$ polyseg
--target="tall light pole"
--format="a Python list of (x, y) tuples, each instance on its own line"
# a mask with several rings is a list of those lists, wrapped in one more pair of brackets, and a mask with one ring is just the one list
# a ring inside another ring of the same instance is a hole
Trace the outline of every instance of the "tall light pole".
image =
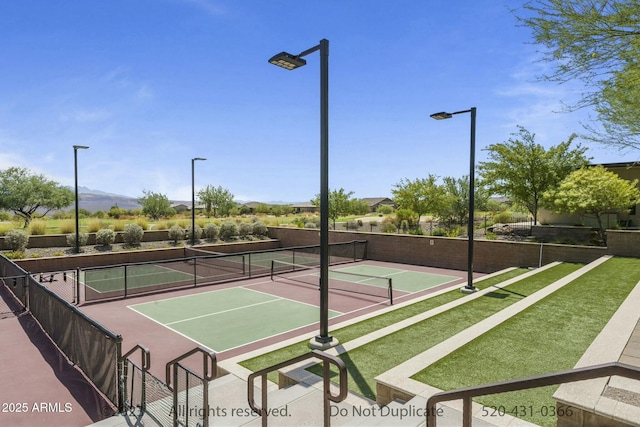
[(80, 252), (79, 231), (79, 208), (78, 185), (78, 178), (77, 157), (77, 153), (78, 149), (89, 149), (88, 146), (73, 145), (74, 153), (74, 165), (75, 187), (75, 252), (76, 254)]
[(192, 185), (192, 202), (191, 211), (192, 215), (191, 242), (191, 246), (195, 245), (195, 161), (203, 161), (207, 159), (197, 157), (191, 159)]
[(329, 40), (321, 39), (319, 44), (297, 55), (293, 55), (283, 51), (269, 59), (270, 63), (289, 70), (295, 69), (305, 65), (307, 61), (302, 58), (318, 50), (320, 54), (320, 331), (312, 345), (321, 348), (329, 347), (337, 344), (337, 340), (329, 335), (328, 326), (329, 311), (328, 300), (329, 232), (329, 222), (328, 149), (328, 74)]
[(468, 253), (467, 272), (468, 276), (467, 283), (461, 290), (465, 293), (471, 293), (478, 290), (473, 284), (473, 251), (474, 229), (475, 177), (475, 144), (476, 122), (476, 107), (473, 107), (468, 110), (459, 111), (451, 113), (443, 112), (432, 114), (430, 117), (437, 120), (448, 119), (457, 114), (466, 113), (470, 113), (471, 117), (470, 153), (469, 191), (469, 204), (468, 235)]

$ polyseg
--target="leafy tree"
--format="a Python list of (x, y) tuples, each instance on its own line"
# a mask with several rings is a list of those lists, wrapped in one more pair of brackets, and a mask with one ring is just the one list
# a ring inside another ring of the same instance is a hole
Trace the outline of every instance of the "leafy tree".
[(640, 3), (636, 1), (614, 0), (532, 0), (525, 4), (523, 13), (518, 18), (522, 24), (531, 28), (535, 41), (546, 48), (542, 60), (554, 65), (553, 71), (539, 78), (562, 83), (574, 80), (582, 81), (585, 88), (581, 98), (575, 105), (568, 106), (570, 110), (588, 106), (594, 107), (604, 131), (595, 131), (591, 126), (584, 126), (592, 133), (587, 138), (620, 148), (630, 148), (640, 149), (640, 111), (637, 107), (640, 101), (638, 58), (640, 54), (639, 32), (640, 24)]
[(546, 150), (543, 146), (535, 143), (535, 136), (523, 127), (519, 126), (518, 134), (513, 133), (511, 138), (506, 142), (491, 145), (487, 148), (489, 161), (480, 163), (479, 168), (486, 186), (494, 194), (499, 194), (510, 197), (513, 201), (524, 205), (533, 216), (536, 223), (540, 201), (544, 192), (554, 188), (571, 172), (587, 164), (588, 160), (584, 155), (586, 148), (578, 146), (574, 149), (570, 149), (575, 135), (570, 136), (567, 142), (563, 142)]
[(418, 215), (417, 222), (419, 222), (422, 215), (439, 211), (444, 201), (444, 192), (443, 187), (437, 184), (437, 176), (431, 174), (426, 178), (417, 178), (414, 182), (407, 179), (401, 180), (391, 191), (394, 196), (394, 201), (399, 208), (412, 210)]
[(137, 199), (137, 202), (143, 206), (142, 212), (145, 214), (150, 216), (154, 221), (161, 217), (170, 215), (172, 212), (171, 203), (166, 195), (149, 191), (143, 190), (144, 196)]
[(205, 205), (205, 210), (207, 214), (216, 217), (218, 214), (223, 216), (230, 215), (231, 209), (235, 207), (234, 196), (229, 190), (221, 187), (222, 186), (216, 187), (209, 185), (207, 187), (197, 193), (199, 198)]
[(600, 237), (606, 246), (606, 233), (602, 221), (602, 215), (613, 210), (620, 211), (626, 211), (632, 206), (640, 202), (640, 192), (637, 187), (638, 179), (631, 182), (622, 178), (601, 166), (582, 168), (573, 172), (562, 181), (557, 189), (546, 192), (544, 196), (548, 206), (555, 211), (573, 214), (590, 215), (596, 218), (598, 224)]
[(117, 205), (111, 207), (107, 214), (110, 217), (115, 219), (119, 219), (121, 215), (125, 215), (127, 211), (121, 208), (120, 209)]
[(36, 175), (24, 168), (11, 167), (0, 172), (0, 209), (11, 210), (25, 221), (24, 228), (27, 228), (35, 212), (40, 209), (45, 209), (44, 215), (55, 209), (61, 209), (73, 203), (74, 199), (74, 192), (60, 185), (56, 182), (47, 179), (42, 175)]
[(365, 215), (371, 212), (371, 208), (367, 202), (365, 200), (361, 199), (352, 199), (350, 202), (350, 213), (354, 214), (355, 215)]
[[(329, 201), (329, 217), (333, 222), (334, 228), (335, 230), (335, 223), (338, 217), (346, 215), (350, 213), (351, 204), (350, 201), (350, 197), (355, 193), (351, 192), (346, 192), (342, 187), (338, 190), (330, 191), (328, 195)], [(318, 194), (315, 199), (311, 200), (311, 203), (315, 206), (320, 206), (320, 195)]]
[(259, 214), (268, 214), (271, 212), (271, 208), (268, 204), (262, 203), (258, 203), (254, 208), (254, 213)]
[[(462, 224), (469, 217), (469, 176), (467, 175), (461, 178), (445, 177), (443, 180), (443, 188), (445, 195), (440, 209), (433, 212), (444, 220), (450, 220)], [(477, 180), (474, 185), (475, 192), (474, 201), (474, 209), (483, 209), (487, 204), (489, 194), (484, 187)]]

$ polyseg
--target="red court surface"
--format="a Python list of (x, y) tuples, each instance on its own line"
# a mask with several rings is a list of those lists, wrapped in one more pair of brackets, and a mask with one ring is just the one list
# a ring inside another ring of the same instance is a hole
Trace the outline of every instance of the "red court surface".
[(0, 406), (0, 426), (24, 427), (65, 427), (84, 426), (112, 415), (115, 412), (107, 400), (103, 398), (78, 370), (71, 365), (43, 332), (35, 320), (28, 314), (23, 314), (17, 317), (7, 317), (0, 319)]
[[(113, 408), (59, 352), (29, 314), (0, 318), (0, 404), (0, 426), (54, 426), (80, 427), (113, 415)], [(317, 290), (292, 285), (274, 286), (268, 276), (222, 284), (183, 289), (105, 302), (81, 305), (80, 310), (123, 338), (122, 350), (124, 354), (139, 343), (149, 348), (151, 355), (151, 373), (163, 379), (167, 362), (197, 346), (195, 342), (128, 308), (131, 305), (240, 286), (247, 287), (319, 306), (319, 294)], [(389, 307), (388, 302), (375, 299), (342, 295), (337, 292), (330, 294), (330, 308), (345, 313), (330, 320), (329, 326)], [(223, 360), (297, 336), (314, 336), (319, 331), (317, 323), (218, 353), (218, 359)], [(364, 261), (364, 263), (427, 273), (454, 276), (460, 279), (405, 296), (396, 303), (426, 295), (448, 287), (457, 288), (466, 280), (466, 272), (424, 267)], [(187, 364), (201, 370), (201, 360), (195, 360)], [(16, 412), (22, 409), (26, 412)]]
[[(80, 306), (81, 310), (100, 323), (123, 337), (123, 353), (141, 343), (151, 351), (151, 372), (160, 378), (164, 378), (166, 362), (194, 348), (197, 343), (128, 308), (127, 306), (240, 286), (319, 306), (319, 291), (309, 287), (270, 281), (268, 276), (221, 284), (204, 286), (129, 298)], [(330, 319), (329, 326), (389, 307), (388, 301), (363, 295), (346, 294), (339, 291), (331, 291), (329, 298), (329, 308), (345, 314)], [(428, 273), (459, 277), (458, 280), (417, 292), (396, 300), (396, 304), (434, 292), (446, 287), (458, 287), (466, 280), (466, 272), (424, 267), (367, 261), (363, 264), (383, 266)], [(317, 323), (218, 353), (218, 359), (223, 360), (297, 336), (313, 337), (318, 331)], [(200, 370), (201, 361), (196, 360), (193, 367)]]

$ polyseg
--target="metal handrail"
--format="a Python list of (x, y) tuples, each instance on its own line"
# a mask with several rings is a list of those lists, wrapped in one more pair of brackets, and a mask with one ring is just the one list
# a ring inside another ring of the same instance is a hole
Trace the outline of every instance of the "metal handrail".
[[(203, 409), (203, 426), (208, 427), (209, 423), (209, 412), (208, 382), (214, 379), (217, 375), (217, 359), (215, 351), (199, 346), (184, 354), (174, 359), (166, 364), (166, 384), (168, 389), (173, 392), (173, 402), (175, 410), (173, 412), (173, 423), (174, 427), (178, 425), (178, 415), (177, 404), (178, 400), (177, 375), (176, 365), (181, 361), (189, 357), (194, 354), (199, 353), (203, 355)], [(171, 380), (171, 371), (173, 367), (173, 383)]]
[[(126, 382), (128, 375), (128, 363), (126, 363), (130, 355), (132, 355), (135, 351), (140, 350), (141, 354), (141, 365), (140, 367), (142, 375), (141, 398), (141, 411), (146, 411), (146, 374), (151, 365), (149, 348), (141, 344), (137, 344), (127, 353), (121, 356), (120, 361), (123, 367), (123, 382)], [(122, 395), (121, 399), (123, 403), (126, 402), (126, 383), (121, 388)], [(130, 409), (132, 406), (132, 402), (130, 402), (129, 407)], [(134, 385), (132, 381), (132, 390)], [(133, 392), (131, 398), (133, 400)]]
[[(267, 375), (271, 372), (311, 358), (317, 358), (323, 360), (323, 395), (324, 417), (324, 427), (330, 426), (330, 402), (340, 402), (346, 398), (348, 392), (347, 383), (347, 372), (345, 364), (341, 359), (318, 350), (313, 350), (310, 352), (302, 355), (255, 372), (249, 375), (247, 380), (248, 388), (248, 401), (249, 405), (253, 411), (262, 417), (262, 426), (266, 427), (268, 415), (267, 404)], [(339, 392), (336, 396), (332, 394), (330, 388), (330, 363), (335, 364), (339, 371)], [(255, 378), (261, 376), (262, 398), (262, 408), (255, 403), (254, 392), (254, 386)]]
[[(216, 377), (217, 369), (217, 360), (216, 353), (213, 351), (204, 347), (199, 346), (184, 354), (172, 360), (166, 364), (166, 384), (170, 391), (174, 390), (172, 385), (171, 376), (171, 369), (179, 362), (198, 352), (203, 354), (203, 379), (210, 381)], [(210, 364), (206, 362), (210, 360)]]
[(463, 399), (463, 427), (471, 427), (472, 417), (472, 397), (515, 391), (592, 379), (609, 376), (620, 376), (640, 380), (640, 368), (625, 364), (614, 362), (569, 370), (512, 380), (437, 393), (429, 398), (426, 405), (427, 421), (427, 427), (436, 427), (437, 415), (436, 405), (440, 402)]

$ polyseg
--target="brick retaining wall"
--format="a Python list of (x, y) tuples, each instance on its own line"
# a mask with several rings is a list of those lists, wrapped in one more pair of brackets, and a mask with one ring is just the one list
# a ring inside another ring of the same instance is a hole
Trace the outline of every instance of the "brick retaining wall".
[[(169, 248), (146, 250), (136, 250), (97, 254), (84, 254), (45, 258), (35, 258), (14, 261), (26, 271), (35, 273), (68, 270), (96, 266), (117, 265), (119, 264), (184, 258), (185, 254), (184, 247)], [(217, 253), (221, 253), (255, 251), (281, 247), (277, 240), (260, 240), (262, 241), (227, 243), (197, 246), (196, 248)]]
[[(367, 240), (367, 258), (373, 260), (395, 262), (426, 266), (466, 270), (467, 266), (467, 240), (443, 237), (403, 235), (395, 234), (339, 231), (330, 231), (330, 243), (357, 240)], [(599, 247), (513, 242), (491, 240), (474, 240), (474, 271), (488, 273), (514, 266), (525, 267), (537, 267), (540, 262), (540, 253), (542, 247), (542, 265), (555, 261), (587, 263), (609, 253), (608, 248)], [(291, 246), (319, 244), (318, 230), (277, 227), (269, 227), (269, 237), (280, 240), (282, 247)], [(637, 233), (637, 238), (640, 243), (640, 233)], [(616, 242), (617, 237), (609, 237)]]

